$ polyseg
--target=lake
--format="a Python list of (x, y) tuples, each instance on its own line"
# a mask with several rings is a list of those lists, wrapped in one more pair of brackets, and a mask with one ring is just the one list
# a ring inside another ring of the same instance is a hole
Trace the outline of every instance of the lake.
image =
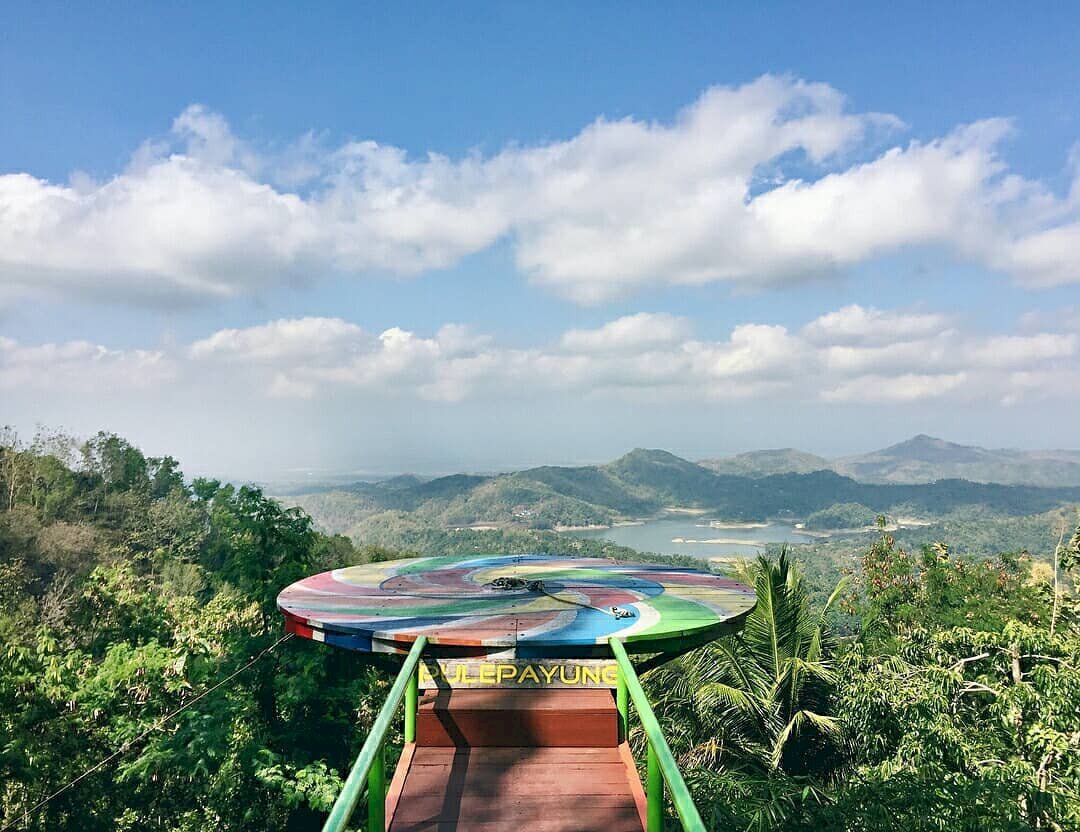
[(788, 542), (795, 543), (811, 542), (812, 537), (783, 522), (771, 522), (760, 527), (748, 528), (734, 524), (727, 528), (709, 527), (710, 516), (665, 517), (636, 525), (617, 526), (607, 529), (574, 531), (565, 533), (579, 537), (607, 539), (617, 544), (645, 552), (686, 555), (707, 559), (717, 556), (752, 556), (763, 550), (763, 544)]

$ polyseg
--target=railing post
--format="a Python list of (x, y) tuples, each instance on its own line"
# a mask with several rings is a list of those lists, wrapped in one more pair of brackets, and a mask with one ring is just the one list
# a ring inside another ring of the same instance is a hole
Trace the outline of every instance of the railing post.
[(368, 775), (368, 832), (385, 832), (385, 804), (386, 788), (383, 750), (380, 746), (374, 757)]
[(629, 692), (626, 677), (622, 669), (619, 667), (617, 675), (616, 698), (618, 717), (618, 733), (620, 742), (628, 742), (628, 726)]
[(658, 758), (652, 742), (648, 742), (647, 759), (647, 832), (663, 832), (663, 811), (664, 783)]
[(405, 742), (415, 742), (418, 701), (419, 664), (416, 669), (410, 676), (405, 696), (405, 713), (404, 736)]
[(386, 782), (383, 756), (385, 739), (398, 707), (401, 705), (412, 676), (416, 671), (428, 638), (420, 635), (413, 644), (389, 692), (347, 777), (323, 827), (323, 832), (344, 832), (363, 791), (365, 780), (368, 787), (369, 817), (368, 829), (372, 832), (383, 832), (385, 825), (385, 808)]
[(673, 806), (685, 832), (706, 832), (706, 828), (695, 806), (691, 795), (657, 719), (624, 646), (618, 639), (610, 639), (609, 644), (627, 686), (629, 698), (633, 702), (648, 743), (646, 825), (648, 832), (660, 832), (663, 824), (663, 810), (665, 790), (670, 793)]

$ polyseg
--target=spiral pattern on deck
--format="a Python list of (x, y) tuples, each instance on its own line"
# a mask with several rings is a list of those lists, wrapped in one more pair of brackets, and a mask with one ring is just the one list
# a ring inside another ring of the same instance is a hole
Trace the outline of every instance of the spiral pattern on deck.
[[(604, 644), (612, 636), (643, 650), (649, 641), (722, 633), (726, 625), (742, 618), (754, 606), (754, 593), (740, 583), (704, 571), (663, 565), (552, 557), (547, 555), (496, 555), (417, 558), (355, 566), (314, 575), (285, 588), (277, 599), (290, 633), (364, 652), (400, 652), (422, 633), (434, 646), (468, 648), (535, 656)], [(542, 588), (497, 589), (492, 585), (500, 577), (542, 582)]]

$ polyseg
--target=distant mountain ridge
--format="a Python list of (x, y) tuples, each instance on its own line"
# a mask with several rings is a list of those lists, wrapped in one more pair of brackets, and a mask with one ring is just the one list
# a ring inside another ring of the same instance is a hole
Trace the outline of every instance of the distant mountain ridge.
[(758, 477), (721, 473), (662, 450), (636, 449), (608, 464), (576, 467), (544, 466), (511, 473), (485, 476), (460, 474), (423, 481), (401, 478), (300, 495), (290, 499), (310, 512), (323, 529), (333, 532), (354, 533), (358, 521), (402, 511), (442, 527), (464, 527), (491, 524), (538, 528), (593, 525), (655, 515), (671, 507), (698, 509), (732, 520), (759, 521), (771, 518), (801, 519), (831, 507), (856, 508), (863, 514), (940, 515), (961, 506), (979, 506), (996, 513), (1015, 515), (1040, 513), (1067, 503), (1080, 503), (1080, 487), (1042, 487), (977, 483), (950, 478), (929, 484), (865, 483), (828, 469), (802, 473), (773, 473)]
[(838, 458), (831, 460), (791, 448), (748, 452), (726, 458), (701, 460), (700, 464), (718, 473), (760, 477), (781, 473), (808, 473), (814, 470), (831, 470), (865, 483), (919, 484), (946, 479), (963, 479), (971, 482), (1052, 487), (1080, 485), (1080, 451), (1060, 450), (1023, 451), (1014, 449), (990, 449), (960, 444), (921, 434), (878, 451)]
[(718, 473), (756, 477), (787, 473), (809, 473), (820, 470), (834, 470), (830, 461), (826, 458), (792, 448), (749, 451), (731, 457), (701, 460), (699, 464)]

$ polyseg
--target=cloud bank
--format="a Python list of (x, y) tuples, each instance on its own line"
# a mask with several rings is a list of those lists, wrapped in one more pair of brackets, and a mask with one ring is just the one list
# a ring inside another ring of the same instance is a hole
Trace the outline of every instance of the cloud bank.
[(639, 403), (706, 402), (776, 398), (791, 402), (864, 403), (910, 403), (943, 400), (1011, 405), (1028, 400), (1076, 398), (1080, 393), (1080, 333), (1070, 331), (991, 334), (964, 332), (947, 316), (930, 312), (881, 310), (851, 305), (816, 318), (797, 328), (745, 322), (717, 340), (697, 338), (689, 321), (666, 314), (641, 313), (616, 319), (592, 330), (570, 330), (552, 343), (524, 349), (501, 346), (493, 338), (450, 323), (428, 336), (393, 327), (374, 334), (340, 318), (313, 317), (273, 321), (244, 329), (223, 329), (192, 343), (167, 350), (112, 350), (83, 342), (28, 346), (0, 337), (0, 390), (47, 388), (97, 394), (162, 388), (227, 391), (218, 395), (325, 402), (400, 399), (453, 403), (465, 401), (546, 400), (563, 395), (615, 399)]
[(999, 152), (1009, 123), (993, 119), (963, 126), (932, 141), (899, 143), (880, 151), (884, 139), (903, 130), (897, 117), (850, 111), (842, 94), (830, 86), (768, 75), (740, 87), (712, 87), (668, 123), (598, 119), (567, 140), (452, 159), (434, 152), (415, 159), (400, 148), (357, 140), (333, 148), (308, 135), (284, 151), (266, 152), (235, 136), (222, 116), (193, 105), (177, 118), (165, 138), (146, 142), (121, 172), (101, 182), (76, 173), (67, 184), (50, 183), (23, 171), (0, 175), (0, 294), (40, 290), (157, 305), (235, 296), (332, 274), (415, 274), (445, 266), (507, 239), (520, 270), (534, 281), (578, 302), (598, 302), (653, 285), (690, 285), (721, 281), (765, 287), (826, 274), (913, 246), (933, 246), (1036, 287), (1080, 282), (1080, 164), (1065, 195), (1012, 173)]

